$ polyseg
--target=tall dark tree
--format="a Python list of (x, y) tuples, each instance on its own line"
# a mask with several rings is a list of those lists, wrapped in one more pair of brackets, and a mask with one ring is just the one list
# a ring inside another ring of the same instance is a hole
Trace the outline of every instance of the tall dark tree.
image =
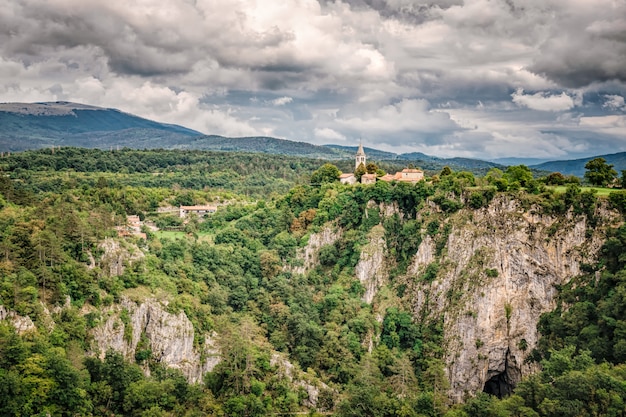
[(362, 162), (357, 168), (354, 173), (358, 181), (360, 181), (361, 176), (367, 173), (367, 170), (364, 164)]
[(366, 166), (366, 170), (368, 174), (375, 174), (379, 168), (378, 167), (375, 163), (371, 162), (369, 162)]
[(617, 172), (613, 168), (613, 164), (607, 164), (605, 158), (596, 158), (586, 163), (585, 168), (587, 170), (584, 175), (587, 180), (593, 185), (600, 186), (605, 186), (611, 182), (617, 177)]

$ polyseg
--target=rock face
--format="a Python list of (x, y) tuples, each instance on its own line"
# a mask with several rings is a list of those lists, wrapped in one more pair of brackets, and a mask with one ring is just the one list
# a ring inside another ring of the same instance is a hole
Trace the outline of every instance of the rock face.
[[(499, 196), (486, 208), (471, 212), (461, 211), (447, 220), (453, 225), (440, 256), (436, 256), (434, 241), (428, 235), (424, 238), (409, 270), (414, 277), (413, 300), (414, 313), (418, 317), (427, 312), (430, 317), (443, 317), (447, 372), (451, 388), (450, 396), (455, 402), (482, 390), (498, 395), (505, 395), (519, 382), (522, 376), (534, 372), (534, 366), (524, 361), (536, 344), (539, 336), (536, 327), (540, 315), (555, 308), (556, 284), (561, 284), (580, 273), (580, 263), (592, 260), (603, 242), (600, 232), (590, 232), (584, 216), (559, 218), (539, 215), (523, 209), (516, 201)], [(432, 262), (438, 262), (438, 276), (430, 283), (418, 278)], [(446, 239), (436, 235), (434, 239)]]
[(329, 227), (324, 227), (320, 232), (311, 234), (306, 246), (298, 251), (296, 258), (302, 265), (288, 268), (294, 273), (299, 274), (304, 274), (317, 265), (319, 261), (319, 252), (320, 248), (326, 245), (334, 244), (341, 236), (341, 231), (334, 231)]
[(161, 303), (153, 299), (137, 304), (127, 298), (123, 298), (119, 304), (104, 312), (109, 316), (102, 324), (94, 329), (93, 334), (95, 345), (93, 351), (103, 359), (107, 350), (112, 349), (121, 353), (129, 360), (134, 361), (137, 351), (141, 349), (150, 350), (154, 359), (172, 368), (180, 369), (190, 383), (201, 382), (205, 373), (211, 371), (220, 360), (219, 354), (214, 345), (213, 336), (206, 336), (204, 345), (198, 350), (194, 345), (194, 327), (183, 311), (173, 315), (166, 311)]
[(363, 297), (364, 302), (371, 303), (374, 297), (382, 285), (387, 281), (388, 271), (385, 258), (387, 250), (386, 243), (384, 239), (384, 229), (380, 224), (373, 227), (368, 236), (369, 240), (368, 244), (362, 249), (359, 261), (355, 268), (355, 272), (356, 276), (365, 288), (365, 293)]
[(18, 333), (22, 334), (27, 332), (37, 330), (31, 318), (27, 316), (23, 316), (19, 315), (13, 311), (8, 310), (2, 305), (0, 305), (0, 321), (6, 320), (10, 322)]
[(99, 249), (103, 250), (103, 254), (100, 260), (99, 265), (103, 273), (108, 276), (119, 276), (123, 274), (125, 268), (135, 262), (143, 258), (144, 254), (137, 246), (126, 242), (122, 246), (118, 240), (107, 238), (98, 245)]
[(303, 400), (303, 404), (307, 407), (314, 408), (318, 407), (318, 401), (320, 390), (329, 390), (328, 386), (319, 380), (311, 381), (313, 378), (294, 366), (283, 353), (275, 352), (271, 355), (270, 361), (270, 365), (276, 368), (276, 372), (286, 378), (297, 388), (302, 388), (307, 394), (307, 398)]

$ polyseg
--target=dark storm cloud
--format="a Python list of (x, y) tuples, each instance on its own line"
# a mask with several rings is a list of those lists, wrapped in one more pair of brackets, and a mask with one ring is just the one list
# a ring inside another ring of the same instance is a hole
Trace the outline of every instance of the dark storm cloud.
[(626, 5), (623, 1), (603, 0), (351, 0), (345, 1), (315, 0), (194, 0), (144, 0), (135, 3), (124, 0), (10, 0), (0, 10), (0, 101), (71, 100), (117, 108), (167, 122), (183, 124), (205, 132), (227, 135), (272, 135), (319, 143), (363, 139), (391, 150), (435, 152), (443, 156), (509, 156), (513, 154), (562, 155), (593, 150), (593, 144), (573, 131), (593, 132), (619, 147), (626, 132)]
[(0, 26), (6, 28), (0, 31), (0, 37), (5, 53), (17, 56), (53, 56), (60, 50), (73, 48), (86, 45), (97, 47), (107, 58), (111, 69), (122, 74), (135, 74), (147, 76), (188, 71), (195, 57), (191, 46), (179, 37), (169, 36), (167, 30), (136, 24), (123, 20), (119, 12), (93, 3), (88, 7), (55, 7), (54, 2), (17, 2), (13, 10), (14, 14), (4, 13), (0, 14)]
[[(357, 10), (374, 10), (384, 17), (397, 19), (417, 24), (427, 21), (437, 16), (433, 13), (433, 9), (446, 9), (452, 6), (461, 6), (464, 0), (440, 0), (424, 1), (402, 0), (350, 0), (345, 2), (353, 8)], [(321, 4), (326, 5), (333, 2), (329, 0), (320, 0)]]
[(562, 14), (556, 25), (552, 26), (549, 38), (541, 45), (530, 69), (545, 76), (563, 86), (573, 88), (585, 87), (594, 83), (600, 83), (615, 80), (626, 83), (626, 2), (615, 2), (595, 5), (591, 1), (586, 7), (594, 7), (588, 15), (583, 9), (579, 14)]

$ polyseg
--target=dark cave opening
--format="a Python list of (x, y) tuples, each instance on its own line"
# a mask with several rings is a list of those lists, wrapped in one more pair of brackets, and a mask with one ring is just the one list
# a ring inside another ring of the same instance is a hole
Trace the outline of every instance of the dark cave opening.
[(495, 375), (486, 382), (483, 391), (488, 394), (493, 395), (499, 398), (507, 397), (512, 394), (514, 386), (510, 380), (506, 370), (503, 372)]
[(515, 357), (511, 355), (510, 351), (508, 348), (504, 360), (504, 369), (501, 373), (496, 374), (486, 381), (483, 390), (487, 394), (502, 398), (509, 396), (513, 393), (515, 386), (521, 379), (521, 373), (519, 367), (516, 366), (517, 362)]

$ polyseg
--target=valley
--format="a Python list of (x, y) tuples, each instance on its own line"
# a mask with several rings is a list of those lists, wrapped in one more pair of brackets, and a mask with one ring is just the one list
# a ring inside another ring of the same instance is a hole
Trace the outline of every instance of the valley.
[[(624, 368), (624, 265), (626, 193), (620, 189), (595, 189), (572, 183), (557, 189), (519, 166), (490, 172), (483, 176), (457, 170), (426, 171), (426, 180), (413, 183), (394, 181), (350, 185), (321, 174), (330, 172), (326, 161), (287, 156), (209, 151), (122, 150), (114, 151), (61, 148), (18, 153), (0, 158), (0, 388), (0, 413), (10, 415), (95, 415), (145, 416), (256, 415), (418, 416), (619, 415), (626, 399)], [(217, 212), (184, 219), (162, 208), (210, 204)], [(118, 235), (131, 215), (141, 219), (141, 234)], [(338, 161), (339, 172), (353, 169), (354, 161)]]

